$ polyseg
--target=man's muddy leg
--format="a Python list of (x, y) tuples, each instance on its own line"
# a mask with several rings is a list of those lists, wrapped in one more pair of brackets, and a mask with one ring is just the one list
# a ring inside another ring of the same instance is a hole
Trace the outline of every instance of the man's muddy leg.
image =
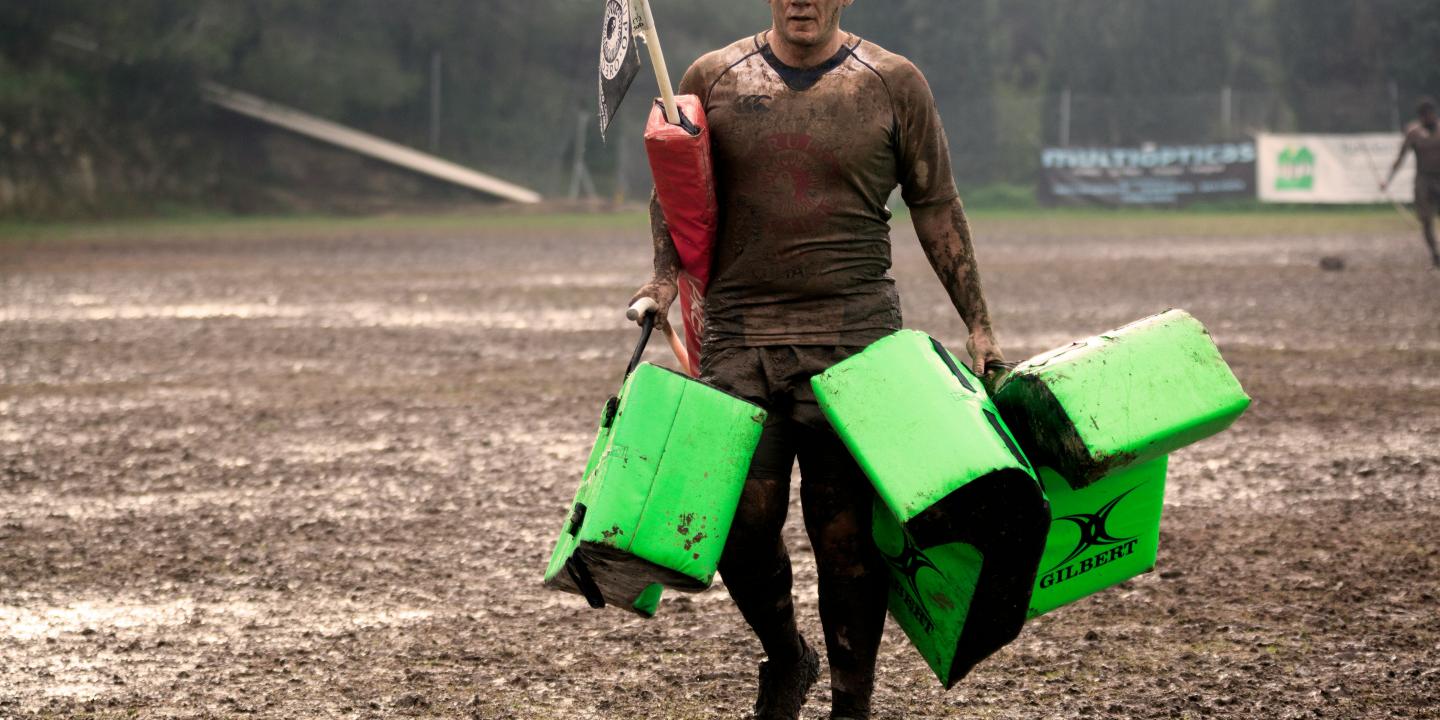
[(781, 535), (788, 508), (790, 477), (795, 455), (788, 423), (783, 421), (766, 426), (758, 445), (719, 567), (728, 591), (745, 619), (755, 632), (769, 658), (783, 663), (797, 659), (801, 652), (792, 596), (792, 573), (790, 559)]
[(1440, 248), (1437, 244), (1435, 225), (1436, 216), (1440, 211), (1440, 181), (1429, 180), (1417, 177), (1417, 181), (1415, 185), (1415, 212), (1422, 226), (1422, 232), (1434, 266), (1440, 269)]
[(1421, 221), (1425, 240), (1431, 255), (1433, 267), (1440, 268), (1440, 248), (1437, 248), (1437, 243), (1435, 227), (1435, 213), (1428, 213), (1423, 216)]
[(815, 552), (819, 577), (819, 608), (824, 628), (831, 675), (833, 716), (862, 719), (869, 717), (878, 648), (883, 633), (887, 594), (883, 564), (871, 536), (872, 487), (843, 444), (831, 433), (805, 429), (799, 453), (802, 476), (802, 496), (806, 527)]

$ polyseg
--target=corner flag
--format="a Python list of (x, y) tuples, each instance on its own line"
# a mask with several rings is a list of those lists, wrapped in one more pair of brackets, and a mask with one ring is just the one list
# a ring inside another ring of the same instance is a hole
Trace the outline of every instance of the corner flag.
[(634, 24), (630, 0), (606, 0), (599, 67), (599, 106), (601, 134), (603, 138), (617, 110), (641, 68), (640, 57), (633, 33)]
[(646, 125), (645, 142), (660, 205), (681, 261), (678, 287), (685, 332), (685, 349), (672, 334), (672, 346), (686, 371), (697, 376), (705, 318), (704, 298), (709, 278), (712, 252), (717, 233), (719, 212), (714, 183), (709, 132), (703, 105), (696, 95), (675, 96), (649, 0), (607, 0), (600, 71), (601, 136), (640, 68), (635, 40), (646, 43), (661, 95)]

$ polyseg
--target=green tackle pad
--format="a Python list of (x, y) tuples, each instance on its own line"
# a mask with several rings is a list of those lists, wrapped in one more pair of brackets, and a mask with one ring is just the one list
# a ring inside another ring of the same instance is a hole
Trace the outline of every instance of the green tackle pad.
[(1049, 501), (1053, 519), (1031, 599), (1029, 615), (1035, 617), (1092, 594), (1114, 586), (1155, 568), (1169, 456), (1163, 456), (1115, 473), (1079, 489), (1051, 468), (1040, 468), (1039, 475)]
[(1183, 310), (1171, 310), (1043, 354), (1021, 364), (1002, 382), (995, 394), (995, 404), (1029, 458), (1039, 466), (1050, 466), (1076, 488), (1082, 488), (1107, 476), (1160, 457), (1227, 429), (1251, 403), (1203, 325)]
[(546, 586), (584, 595), (592, 606), (616, 605), (650, 618), (655, 614), (663, 587), (692, 592), (710, 587), (724, 547), (766, 415), (761, 408), (682, 375), (647, 363), (639, 365), (607, 406), (581, 482), (545, 573)]
[[(947, 688), (963, 677), (974, 665), (1017, 637), (1025, 621), (1049, 522), (1049, 509), (1031, 467), (1003, 422), (979, 380), (938, 342), (921, 332), (900, 330), (811, 380), (822, 411), (874, 486), (878, 499), (873, 534), (891, 566), (891, 607), (894, 616)], [(904, 559), (918, 552), (930, 567), (951, 568), (941, 574), (919, 573), (930, 589), (916, 591), (915, 576), (901, 577), (913, 567)], [(898, 532), (908, 556), (893, 553)], [(950, 598), (939, 605), (929, 605), (937, 593)]]

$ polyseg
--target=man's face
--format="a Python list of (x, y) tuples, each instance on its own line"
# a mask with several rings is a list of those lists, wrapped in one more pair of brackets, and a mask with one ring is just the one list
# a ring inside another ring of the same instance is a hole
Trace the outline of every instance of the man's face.
[(775, 30), (790, 44), (807, 47), (822, 46), (831, 40), (838, 29), (842, 10), (852, 4), (854, 0), (766, 0), (771, 8)]
[(1429, 109), (1420, 113), (1420, 122), (1426, 127), (1432, 130), (1436, 129), (1437, 125), (1437, 122), (1440, 122), (1440, 116), (1437, 116), (1436, 110)]

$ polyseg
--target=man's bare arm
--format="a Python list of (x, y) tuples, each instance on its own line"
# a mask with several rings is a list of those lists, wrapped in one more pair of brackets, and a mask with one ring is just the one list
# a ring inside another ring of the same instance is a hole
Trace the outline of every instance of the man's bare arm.
[(667, 317), (668, 310), (678, 293), (677, 283), (681, 265), (670, 231), (656, 194), (652, 192), (650, 207), (650, 213), (652, 240), (654, 252), (652, 278), (634, 294), (630, 304), (643, 297), (649, 297), (655, 300), (658, 306), (657, 317), (662, 328), (668, 326)]
[(950, 202), (912, 209), (912, 220), (923, 249), (970, 333), (968, 345), (977, 374), (984, 375), (991, 363), (1003, 362), (1004, 358), (994, 338), (990, 317), (981, 285), (970, 226), (959, 198)]
[(1412, 148), (1412, 139), (1411, 134), (1407, 132), (1398, 156), (1393, 165), (1388, 176), (1381, 184), (1381, 190), (1388, 189), (1389, 184), (1391, 183), (1403, 164), (1407, 154)]

